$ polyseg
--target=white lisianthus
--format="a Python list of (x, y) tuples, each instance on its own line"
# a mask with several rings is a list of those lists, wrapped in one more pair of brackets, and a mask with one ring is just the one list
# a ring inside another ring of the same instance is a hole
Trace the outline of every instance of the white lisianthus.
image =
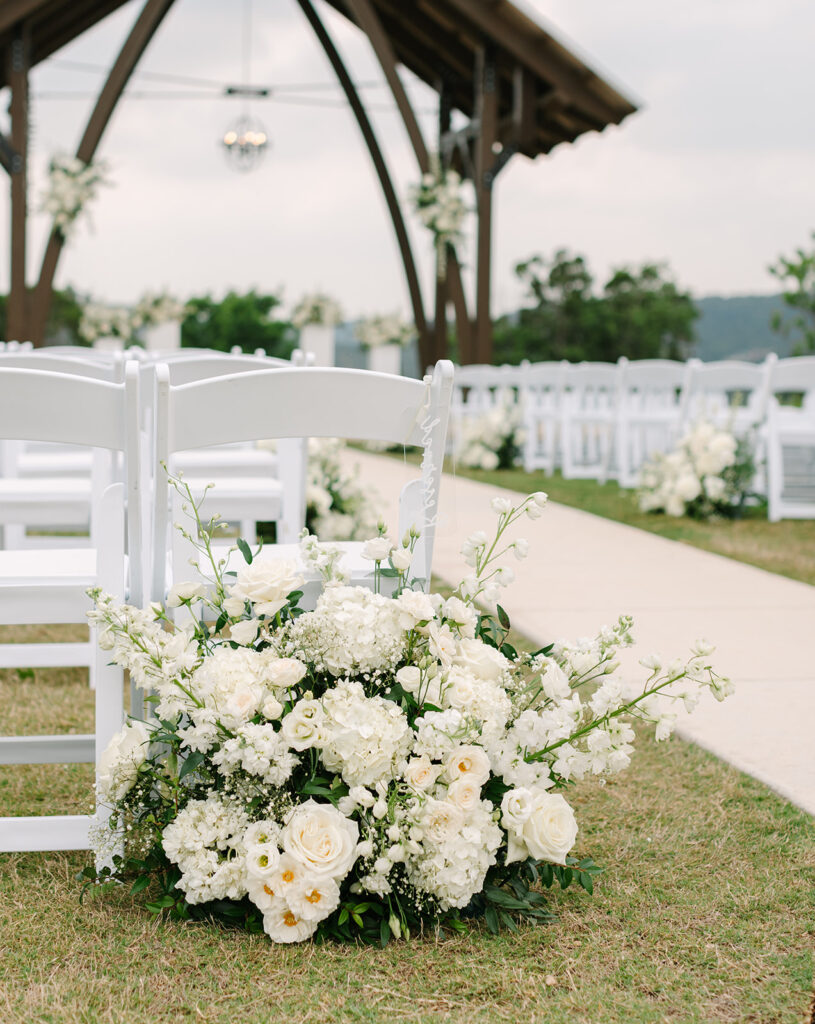
[(409, 665), (399, 669), (396, 674), (396, 678), (399, 683), (406, 692), (415, 695), (418, 693), (421, 683), (421, 672), (419, 668), (415, 666)]
[(114, 735), (100, 756), (97, 766), (98, 795), (102, 801), (118, 801), (131, 789), (137, 778), (139, 769), (147, 758), (150, 735), (144, 724), (138, 720), (125, 725), (121, 731)]
[(460, 831), (464, 824), (464, 814), (460, 807), (448, 800), (439, 800), (430, 798), (424, 806), (421, 821), (421, 826), (426, 836), (434, 843), (443, 843), (449, 841)]
[(231, 598), (252, 602), (256, 615), (272, 616), (287, 604), (288, 595), (299, 588), (303, 582), (303, 578), (293, 561), (278, 559), (271, 557), (258, 557), (250, 564), (244, 565), (238, 570), (236, 582), (228, 588)]
[(294, 686), (302, 680), (306, 674), (308, 668), (301, 661), (295, 658), (279, 658), (275, 657), (267, 664), (264, 676), (264, 682), (275, 688), (288, 689)]
[(363, 545), (361, 551), (361, 556), (366, 559), (376, 562), (381, 562), (386, 560), (393, 549), (393, 545), (387, 536), (377, 536), (366, 541)]
[(453, 623), (462, 637), (474, 638), (477, 621), (477, 614), (473, 607), (460, 599), (454, 596), (447, 599), (444, 603), (442, 611), (443, 617), (449, 622)]
[(407, 548), (400, 548), (391, 553), (390, 558), (393, 568), (402, 573), (407, 572), (412, 564), (412, 552)]
[(303, 699), (298, 702), (282, 720), (281, 734), (285, 740), (294, 750), (301, 751), (314, 747), (321, 747), (326, 739), (325, 728), (325, 717), (320, 702), (312, 699)]
[(429, 596), (423, 592), (404, 590), (395, 601), (398, 609), (400, 618), (400, 624), (407, 630), (413, 629), (419, 622), (428, 622), (434, 619), (435, 611)]
[(319, 804), (313, 800), (309, 800), (296, 808), (289, 817), (283, 830), (282, 843), (285, 852), (313, 875), (342, 879), (349, 871), (357, 857), (356, 848), (359, 837), (358, 823), (347, 818), (331, 805)]
[(251, 646), (257, 638), (260, 625), (259, 619), (246, 619), (233, 624), (230, 629), (230, 639), (243, 646)]

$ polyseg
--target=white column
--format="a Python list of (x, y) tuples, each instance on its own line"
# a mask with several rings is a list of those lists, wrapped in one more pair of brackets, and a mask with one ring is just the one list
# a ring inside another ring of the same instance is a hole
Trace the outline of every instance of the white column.
[(372, 371), (390, 374), (401, 374), (401, 346), (394, 344), (387, 344), (369, 349), (368, 354), (368, 368)]

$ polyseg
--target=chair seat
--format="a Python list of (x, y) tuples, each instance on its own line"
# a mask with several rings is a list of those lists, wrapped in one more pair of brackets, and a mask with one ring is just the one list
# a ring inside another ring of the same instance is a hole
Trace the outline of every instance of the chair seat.
[(184, 481), (189, 487), (196, 501), (200, 500), (207, 485), (215, 484), (206, 494), (202, 508), (204, 518), (217, 512), (224, 520), (233, 521), (245, 520), (274, 521), (281, 517), (283, 498), (283, 489), (279, 480), (258, 476), (238, 476), (218, 477), (214, 475), (208, 478), (185, 477)]
[(87, 525), (92, 494), (90, 478), (56, 477), (44, 477), (27, 479), (13, 478), (0, 479), (0, 522), (13, 523), (24, 523), (29, 526), (40, 525)]
[(57, 550), (0, 550), (0, 620), (5, 624), (86, 622), (85, 614), (92, 605), (85, 591), (96, 583), (97, 555), (95, 548), (64, 548)]

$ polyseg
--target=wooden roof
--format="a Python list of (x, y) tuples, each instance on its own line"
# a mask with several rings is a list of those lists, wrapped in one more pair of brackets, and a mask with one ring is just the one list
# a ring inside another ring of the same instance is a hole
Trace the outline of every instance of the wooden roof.
[[(451, 92), (452, 106), (471, 118), (474, 113), (474, 68), (477, 51), (485, 46), (492, 47), (498, 74), (499, 139), (531, 157), (548, 152), (561, 142), (572, 142), (586, 131), (601, 131), (609, 124), (617, 124), (637, 110), (636, 106), (551, 35), (539, 22), (507, 0), (371, 0), (391, 41), (398, 60), (434, 89), (444, 80)], [(522, 89), (531, 93), (530, 114), (522, 138), (518, 138), (519, 75)], [(349, 17), (344, 0), (328, 0), (342, 14)]]
[[(486, 45), (494, 52), (498, 81), (499, 140), (532, 157), (547, 152), (560, 143), (571, 142), (587, 131), (600, 131), (609, 124), (618, 124), (637, 107), (557, 40), (541, 24), (507, 0), (371, 0), (400, 62), (434, 89), (445, 81), (454, 107), (470, 117), (474, 115), (474, 69), (477, 52)], [(127, 2), (123, 0), (2, 0), (0, 7), (0, 53), (10, 44), (15, 23), (25, 19), (30, 29), (32, 66), (40, 62)], [(351, 19), (344, 0), (327, 0), (338, 12)], [(6, 66), (0, 66), (0, 86), (6, 84)], [(519, 118), (523, 119), (523, 130), (519, 136)]]

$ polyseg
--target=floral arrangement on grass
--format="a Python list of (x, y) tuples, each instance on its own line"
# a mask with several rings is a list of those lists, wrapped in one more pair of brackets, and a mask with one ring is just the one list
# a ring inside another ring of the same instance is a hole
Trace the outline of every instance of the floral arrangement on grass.
[(317, 535), (325, 541), (353, 541), (362, 540), (376, 533), (381, 516), (377, 494), (361, 484), (357, 473), (349, 467), (344, 467), (341, 456), (346, 447), (340, 439), (311, 438), (308, 442), (308, 478), (306, 494), (306, 525), (310, 533)]
[(703, 420), (696, 423), (682, 438), (674, 452), (656, 454), (642, 468), (638, 493), (639, 508), (643, 511), (661, 512), (674, 517), (687, 516), (698, 519), (732, 517), (740, 512), (748, 495), (756, 470), (751, 442), (744, 438), (738, 440), (730, 431), (717, 428), (709, 422)]
[(42, 198), (41, 209), (52, 216), (54, 228), (65, 240), (69, 239), (74, 230), (77, 219), (97, 193), (100, 185), (109, 184), (107, 164), (102, 160), (88, 163), (67, 154), (56, 154), (50, 161), (48, 171), (48, 184)]
[[(127, 725), (103, 754), (98, 771), (98, 798), (111, 806), (95, 837), (97, 857), (108, 865), (83, 871), (89, 884), (129, 880), (133, 892), (149, 891), (148, 908), (181, 919), (218, 919), (268, 934), (275, 943), (312, 938), (381, 944), (428, 929), (463, 931), (471, 918), (483, 918), (490, 930), (552, 919), (542, 887), (576, 882), (590, 892), (599, 869), (587, 854), (572, 855), (579, 824), (564, 794), (573, 780), (619, 772), (628, 765), (633, 749), (635, 720), (655, 723), (657, 740), (671, 734), (676, 700), (692, 709), (704, 689), (722, 700), (731, 688), (709, 665), (710, 646), (698, 644), (685, 665), (644, 658), (646, 679), (630, 691), (617, 674), (617, 651), (632, 642), (630, 618), (576, 643), (561, 641), (532, 653), (517, 650), (510, 641), (508, 617), (496, 600), (514, 576), (505, 559), (525, 557), (529, 544), (506, 534), (519, 520), (540, 518), (547, 497), (539, 492), (518, 502), (494, 498), (495, 530), (470, 536), (462, 549), (471, 571), (449, 598), (420, 590), (411, 573), (416, 530), (395, 546), (382, 532), (364, 545), (372, 567), (372, 588), (344, 585), (333, 554), (307, 535), (302, 549), (309, 564), (322, 566), (324, 583), (312, 609), (303, 608), (303, 577), (295, 564), (254, 553), (239, 541), (246, 564), (231, 574), (213, 558), (211, 578), (173, 586), (165, 608), (136, 609), (93, 591), (99, 643), (148, 695), (155, 718)], [(210, 520), (199, 547), (209, 553)], [(187, 491), (198, 526), (198, 509)]]
[(79, 336), (90, 345), (99, 338), (110, 337), (120, 338), (126, 344), (140, 343), (140, 331), (148, 327), (171, 321), (181, 321), (186, 314), (186, 304), (175, 299), (166, 292), (156, 293), (146, 292), (134, 306), (117, 306), (89, 301), (83, 308), (79, 328)]
[(292, 312), (291, 321), (296, 328), (301, 329), (308, 325), (316, 325), (335, 326), (341, 322), (342, 318), (341, 307), (334, 299), (323, 293), (316, 292), (304, 295), (298, 303)]
[(479, 415), (461, 417), (456, 426), (454, 445), (455, 457), (463, 466), (490, 471), (497, 469), (511, 468), (520, 458), (523, 439), (521, 410), (512, 391), (507, 389), (499, 394), (493, 408)]
[(407, 346), (415, 337), (415, 330), (413, 325), (402, 320), (398, 314), (375, 316), (359, 321), (356, 326), (355, 331), (356, 337), (364, 348), (371, 349), (388, 345)]
[(442, 168), (438, 157), (434, 157), (430, 172), (424, 174), (419, 184), (410, 189), (409, 198), (422, 224), (432, 232), (438, 256), (439, 273), (443, 274), (446, 264), (447, 246), (456, 247), (462, 240), (464, 222), (469, 211), (463, 197), (462, 178), (456, 171)]

